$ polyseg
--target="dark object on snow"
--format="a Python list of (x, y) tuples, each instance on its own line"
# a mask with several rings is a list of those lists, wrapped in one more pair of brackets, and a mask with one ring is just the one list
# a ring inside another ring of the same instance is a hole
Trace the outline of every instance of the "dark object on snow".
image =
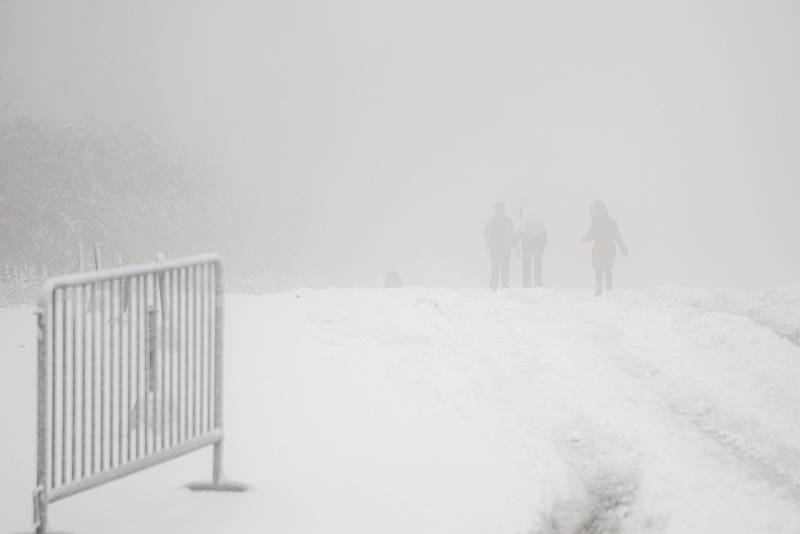
[(399, 273), (395, 272), (389, 272), (386, 276), (384, 286), (386, 288), (396, 288), (403, 287), (403, 280)]

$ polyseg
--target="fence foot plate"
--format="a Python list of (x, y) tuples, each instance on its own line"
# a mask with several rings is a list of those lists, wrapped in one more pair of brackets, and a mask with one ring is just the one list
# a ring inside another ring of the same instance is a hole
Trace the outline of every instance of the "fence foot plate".
[(248, 490), (248, 486), (242, 483), (224, 480), (216, 483), (212, 482), (199, 482), (191, 483), (186, 486), (190, 491), (211, 492), (244, 492)]

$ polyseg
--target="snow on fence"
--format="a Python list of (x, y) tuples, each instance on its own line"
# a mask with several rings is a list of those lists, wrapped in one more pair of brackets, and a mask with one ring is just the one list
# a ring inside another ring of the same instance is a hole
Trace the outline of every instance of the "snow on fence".
[(243, 485), (222, 482), (223, 408), (223, 286), (221, 261), (215, 254), (146, 265), (62, 276), (48, 280), (42, 289), (37, 315), (38, 348), (37, 395), (37, 485), (34, 496), (34, 522), (37, 534), (47, 530), (47, 504), (207, 446), (214, 446), (212, 483), (190, 485), (190, 489), (242, 491)]

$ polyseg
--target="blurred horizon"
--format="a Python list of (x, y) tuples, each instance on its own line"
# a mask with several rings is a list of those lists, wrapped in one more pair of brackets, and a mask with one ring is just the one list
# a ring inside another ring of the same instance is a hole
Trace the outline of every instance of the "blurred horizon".
[[(117, 136), (130, 127), (152, 139), (160, 162), (187, 157), (199, 199), (173, 192), (184, 206), (174, 213), (166, 196), (155, 221), (147, 214), (130, 218), (143, 235), (180, 226), (169, 242), (169, 256), (218, 250), (236, 273), (273, 272), (309, 286), (379, 287), (388, 271), (399, 271), (407, 285), (481, 287), (487, 283), (489, 262), (481, 237), (495, 200), (504, 200), (515, 223), (521, 202), (544, 219), (551, 239), (544, 260), (545, 287), (592, 287), (591, 247), (579, 243), (589, 224), (588, 203), (605, 200), (632, 253), (616, 261), (617, 287), (638, 287), (668, 283), (699, 287), (769, 288), (799, 281), (800, 248), (792, 245), (800, 220), (800, 155), (800, 72), (796, 57), (800, 4), (785, 0), (762, 2), (589, 2), (360, 2), (145, 2), (134, 3), (89, 1), (36, 3), (11, 1), (0, 4), (0, 105), (59, 131), (70, 125), (95, 124)], [(512, 287), (520, 286), (520, 261), (512, 260)], [(0, 196), (10, 197), (11, 181), (2, 176)], [(57, 169), (30, 177), (57, 180)], [(122, 181), (109, 179), (108, 189), (119, 192)]]

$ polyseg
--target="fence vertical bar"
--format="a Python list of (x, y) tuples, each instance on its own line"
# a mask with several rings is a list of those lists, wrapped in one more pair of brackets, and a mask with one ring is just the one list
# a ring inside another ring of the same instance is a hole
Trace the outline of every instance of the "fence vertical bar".
[(68, 414), (67, 403), (69, 386), (68, 375), (69, 369), (68, 367), (66, 329), (67, 325), (67, 309), (66, 305), (67, 295), (67, 289), (65, 288), (60, 291), (61, 297), (60, 303), (61, 313), (60, 319), (61, 355), (61, 423), (60, 450), (60, 480), (59, 484), (62, 485), (67, 482), (67, 450)]
[(78, 421), (79, 410), (78, 407), (78, 392), (80, 381), (78, 347), (78, 334), (79, 330), (78, 323), (78, 288), (73, 286), (71, 307), (72, 311), (72, 360), (73, 364), (72, 375), (73, 382), (72, 387), (72, 466), (71, 476), (74, 481), (78, 476), (78, 455), (79, 457), (78, 436), (79, 428)]
[[(215, 429), (223, 430), (223, 351), (224, 291), (221, 268), (221, 262), (214, 262), (215, 280), (215, 362), (214, 417)], [(212, 479), (214, 484), (219, 484), (223, 475), (223, 441), (222, 439), (214, 445), (213, 460), (213, 475)]]
[(113, 279), (109, 284), (108, 292), (109, 300), (109, 321), (108, 325), (109, 333), (109, 349), (107, 353), (109, 356), (109, 381), (108, 390), (109, 404), (108, 408), (109, 416), (108, 432), (109, 454), (109, 468), (116, 467), (116, 450), (115, 441), (116, 433), (114, 425), (116, 418), (116, 411), (117, 407), (115, 397), (117, 392), (116, 381), (117, 368), (116, 349), (116, 338), (117, 330), (115, 325), (114, 306), (114, 290), (115, 282)]
[(208, 370), (209, 376), (208, 393), (209, 403), (208, 424), (211, 429), (215, 428), (214, 416), (215, 404), (214, 398), (215, 392), (215, 375), (214, 371), (216, 348), (216, 334), (215, 330), (216, 320), (216, 313), (215, 308), (216, 296), (215, 269), (214, 265), (210, 265), (209, 268), (209, 325), (209, 347)]
[(91, 419), (92, 423), (92, 431), (91, 448), (92, 452), (91, 473), (98, 472), (98, 431), (97, 427), (98, 411), (97, 401), (98, 393), (97, 394), (98, 387), (97, 378), (99, 365), (98, 364), (97, 356), (99, 341), (98, 337), (97, 288), (97, 284), (92, 284), (91, 292), (92, 296), (91, 306), (92, 320), (92, 363), (91, 367), (92, 381), (91, 403), (92, 403)]
[(191, 385), (190, 420), (190, 432), (192, 437), (195, 437), (197, 433), (197, 386), (196, 380), (197, 370), (197, 344), (196, 340), (197, 322), (197, 316), (196, 267), (189, 267), (189, 293), (191, 297), (189, 314), (190, 322), (189, 340), (190, 346), (189, 359), (190, 357), (190, 371), (187, 377)]
[(168, 356), (167, 362), (169, 371), (168, 402), (168, 421), (169, 435), (168, 444), (171, 448), (176, 443), (175, 434), (175, 384), (174, 321), (175, 316), (173, 311), (174, 301), (174, 271), (170, 270), (165, 273), (165, 289), (167, 294), (165, 316), (167, 320), (166, 326), (167, 330), (167, 340), (166, 349)]
[(47, 347), (48, 337), (46, 333), (47, 326), (47, 311), (45, 301), (43, 298), (36, 313), (37, 327), (37, 459), (36, 488), (34, 494), (34, 523), (36, 534), (44, 534), (47, 526), (47, 496), (48, 476), (47, 467), (48, 457), (47, 453), (48, 431), (48, 394)]
[(179, 269), (175, 271), (175, 287), (174, 291), (175, 299), (173, 306), (175, 314), (175, 323), (173, 326), (175, 333), (175, 364), (176, 372), (175, 413), (175, 430), (177, 442), (180, 443), (184, 441), (183, 424), (183, 386), (182, 382), (183, 376), (183, 364), (182, 359), (183, 345), (185, 341), (182, 331), (183, 318), (182, 291), (183, 270)]
[(210, 274), (211, 278), (210, 283), (210, 302), (209, 307), (211, 328), (210, 329), (210, 351), (211, 349), (209, 371), (211, 378), (209, 388), (209, 398), (211, 404), (209, 418), (209, 423), (212, 428), (216, 428), (215, 414), (216, 406), (215, 398), (216, 392), (216, 374), (215, 370), (216, 364), (216, 278), (216, 269), (212, 264)]
[(81, 307), (82, 329), (83, 329), (81, 358), (82, 363), (82, 455), (81, 476), (84, 477), (88, 476), (91, 463), (91, 458), (89, 452), (91, 441), (91, 418), (87, 417), (87, 413), (91, 406), (90, 400), (91, 393), (87, 394), (87, 390), (92, 384), (87, 372), (92, 369), (88, 362), (87, 347), (91, 347), (90, 330), (90, 323), (86, 318), (87, 308), (86, 306), (88, 289), (86, 284), (81, 286)]
[(99, 283), (99, 312), (98, 312), (100, 324), (100, 393), (100, 470), (101, 472), (107, 469), (107, 428), (106, 424), (108, 407), (106, 399), (108, 387), (107, 381), (106, 348), (107, 337), (106, 332), (106, 298), (105, 281)]
[(207, 263), (201, 267), (201, 294), (201, 353), (200, 363), (201, 373), (200, 388), (202, 400), (200, 414), (201, 428), (201, 432), (208, 432), (207, 418), (208, 408), (208, 392), (207, 388), (208, 378), (207, 368), (208, 352), (208, 344), (207, 339), (209, 326), (208, 325), (208, 274)]
[(161, 383), (160, 386), (160, 394), (161, 400), (160, 404), (161, 430), (160, 447), (163, 451), (167, 446), (167, 390), (168, 376), (167, 372), (166, 327), (166, 296), (165, 294), (166, 274), (162, 272), (157, 275), (159, 278), (159, 294), (160, 340), (159, 344), (160, 352), (160, 371), (159, 375)]
[(50, 463), (49, 467), (50, 481), (50, 489), (56, 486), (56, 442), (57, 431), (56, 420), (57, 416), (56, 407), (57, 389), (56, 370), (57, 366), (56, 357), (56, 337), (54, 333), (56, 321), (55, 320), (55, 309), (56, 297), (54, 291), (51, 297), (48, 312), (48, 332), (50, 339), (50, 362), (49, 375), (51, 387), (50, 388), (50, 397), (51, 407), (49, 416), (50, 422), (50, 432), (48, 436), (48, 440), (50, 447)]
[(159, 399), (158, 370), (159, 363), (157, 358), (158, 334), (157, 323), (158, 319), (155, 301), (156, 284), (150, 284), (154, 299), (148, 306), (148, 354), (147, 358), (148, 364), (148, 402), (152, 397), (152, 410), (148, 410), (149, 416), (149, 423), (148, 428), (153, 430), (150, 433), (152, 439), (148, 439), (148, 454), (155, 452), (158, 450), (160, 421)]
[(187, 394), (186, 373), (187, 369), (186, 360), (187, 343), (186, 336), (186, 273), (185, 269), (181, 269), (180, 274), (180, 284), (179, 291), (180, 301), (179, 316), (180, 328), (179, 335), (181, 340), (179, 352), (180, 364), (179, 376), (180, 378), (180, 398), (179, 402), (180, 410), (179, 418), (180, 422), (180, 432), (181, 440), (185, 441), (188, 437), (186, 429), (186, 416)]
[(128, 365), (127, 388), (128, 390), (126, 411), (127, 417), (126, 423), (127, 433), (127, 460), (129, 461), (135, 456), (135, 443), (133, 440), (136, 435), (132, 432), (135, 422), (135, 415), (133, 411), (136, 399), (135, 375), (136, 353), (135, 322), (136, 318), (135, 297), (134, 291), (135, 285), (135, 281), (133, 277), (127, 278), (126, 290), (129, 294), (127, 300), (128, 322)]
[(181, 338), (179, 329), (180, 323), (180, 271), (177, 269), (172, 272), (172, 298), (171, 307), (172, 319), (171, 323), (172, 337), (172, 363), (174, 372), (173, 411), (173, 442), (177, 444), (181, 443), (180, 424), (180, 396), (181, 392), (180, 383), (181, 373), (180, 360), (180, 346)]
[(187, 402), (186, 409), (186, 413), (187, 439), (193, 438), (193, 420), (192, 416), (194, 403), (193, 394), (192, 374), (193, 368), (192, 356), (194, 345), (192, 337), (193, 329), (193, 292), (192, 287), (193, 283), (192, 268), (187, 266), (186, 271), (186, 364), (185, 373)]
[(146, 318), (145, 314), (146, 306), (146, 294), (145, 290), (144, 277), (140, 275), (137, 279), (137, 399), (137, 458), (140, 458), (146, 454), (146, 437), (147, 433), (146, 422), (147, 403), (146, 384)]
[(72, 288), (64, 288), (62, 305), (63, 329), (62, 339), (64, 348), (63, 350), (64, 380), (69, 387), (65, 387), (64, 392), (63, 410), (65, 422), (62, 429), (65, 442), (63, 446), (64, 456), (62, 462), (64, 483), (73, 481), (71, 474), (73, 467), (73, 445), (72, 438), (74, 434), (74, 406), (73, 402), (75, 385), (74, 380), (74, 341), (72, 337), (73, 327), (71, 320), (71, 300), (69, 296)]
[(120, 387), (119, 398), (119, 445), (120, 463), (123, 464), (127, 462), (127, 431), (128, 387), (128, 376), (127, 372), (128, 366), (128, 346), (126, 334), (126, 329), (125, 312), (123, 304), (125, 291), (125, 278), (119, 280), (118, 285), (118, 309), (119, 333), (120, 337), (119, 342), (120, 372), (119, 383)]
[(195, 321), (196, 325), (195, 338), (195, 350), (196, 354), (195, 361), (195, 386), (197, 393), (197, 404), (195, 409), (196, 431), (199, 434), (203, 432), (202, 418), (204, 397), (202, 384), (203, 368), (203, 348), (202, 337), (203, 333), (202, 292), (202, 266), (195, 266)]
[(113, 380), (114, 386), (112, 418), (116, 424), (112, 426), (115, 444), (111, 462), (116, 466), (123, 463), (122, 452), (122, 399), (123, 391), (121, 378), (124, 371), (122, 364), (122, 344), (121, 339), (122, 333), (122, 320), (120, 310), (120, 280), (111, 280), (111, 295), (112, 347), (112, 356), (114, 363), (114, 369)]
[(151, 450), (152, 418), (153, 414), (151, 410), (151, 398), (152, 386), (151, 382), (152, 364), (152, 319), (153, 317), (150, 298), (150, 277), (146, 273), (143, 277), (144, 297), (143, 295), (144, 321), (145, 325), (144, 332), (144, 351), (143, 355), (144, 373), (143, 387), (144, 413), (144, 432), (145, 436), (144, 447), (144, 455), (150, 454)]

